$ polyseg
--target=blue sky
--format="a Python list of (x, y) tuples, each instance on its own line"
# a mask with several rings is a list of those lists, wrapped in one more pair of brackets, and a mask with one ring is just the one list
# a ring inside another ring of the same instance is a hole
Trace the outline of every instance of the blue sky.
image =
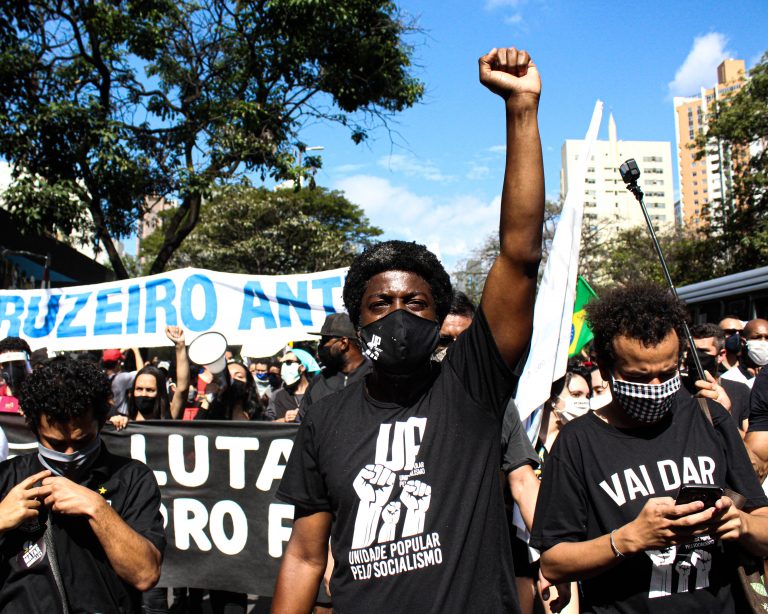
[(516, 46), (529, 50), (542, 75), (543, 91), (539, 117), (543, 144), (547, 195), (555, 200), (559, 194), (560, 148), (566, 138), (583, 138), (596, 98), (603, 100), (606, 108), (600, 138), (606, 138), (608, 112), (614, 113), (620, 140), (668, 140), (674, 145), (673, 95), (690, 95), (716, 81), (716, 65), (726, 57), (744, 58), (750, 68), (768, 48), (768, 2), (761, 0), (731, 3), (647, 1), (643, 3), (549, 0), (406, 0), (398, 3), (405, 13), (415, 19), (422, 32), (411, 35), (417, 74), (425, 83), (427, 92), (421, 104), (399, 115), (392, 124), (393, 138), (384, 129), (374, 132), (366, 145), (355, 146), (341, 127), (314, 125), (301, 134), (307, 146), (322, 145), (323, 168), (316, 177), (320, 185), (345, 191), (349, 199), (363, 207), (373, 223), (385, 230), (385, 238), (401, 238), (425, 243), (440, 255), (449, 271), (498, 226), (499, 197), (503, 171), (504, 118), (502, 102), (477, 82), (477, 58), (493, 47)]

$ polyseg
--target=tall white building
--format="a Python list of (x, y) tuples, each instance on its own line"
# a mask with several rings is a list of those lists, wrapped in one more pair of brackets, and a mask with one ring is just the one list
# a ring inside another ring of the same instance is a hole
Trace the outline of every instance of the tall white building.
[[(639, 183), (645, 195), (645, 204), (654, 226), (661, 227), (674, 222), (675, 208), (672, 163), (671, 143), (667, 141), (618, 141), (615, 121), (611, 113), (609, 120), (609, 137), (607, 141), (599, 140), (595, 142), (586, 174), (583, 226), (592, 231), (613, 232), (645, 224), (640, 207), (632, 194), (627, 190), (619, 172), (620, 165), (629, 158), (635, 159), (641, 171)], [(584, 140), (566, 140), (562, 147), (561, 196), (565, 197), (569, 188), (569, 177), (574, 177), (579, 154)]]

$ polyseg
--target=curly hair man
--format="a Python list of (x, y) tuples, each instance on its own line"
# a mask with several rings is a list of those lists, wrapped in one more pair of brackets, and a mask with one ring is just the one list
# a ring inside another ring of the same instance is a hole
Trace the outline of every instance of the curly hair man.
[[(595, 336), (594, 346), (602, 379), (610, 383), (612, 402), (565, 425), (548, 459), (535, 512), (531, 544), (542, 551), (541, 571), (550, 582), (581, 581), (583, 607), (589, 612), (747, 612), (725, 544), (736, 542), (757, 555), (768, 555), (768, 502), (753, 470), (734, 421), (722, 406), (707, 399), (712, 425), (680, 380), (679, 365), (684, 345), (685, 307), (665, 288), (645, 283), (612, 290), (587, 307), (588, 320)], [(685, 503), (681, 487), (695, 485), (702, 499)], [(724, 488), (740, 493), (746, 500), (743, 510), (737, 510)]]
[(141, 592), (150, 589), (158, 580), (165, 543), (158, 486), (151, 471), (139, 462), (112, 455), (100, 441), (100, 431), (110, 410), (111, 388), (106, 375), (89, 361), (56, 358), (40, 366), (27, 378), (20, 390), (20, 402), (27, 424), (38, 440), (37, 454), (24, 454), (0, 464), (0, 611), (11, 613), (74, 611), (138, 611), (141, 607)]
[(480, 82), (504, 100), (507, 131), (507, 151), (500, 220), (500, 254), (488, 275), (479, 310), (471, 325), (448, 350), (442, 363), (431, 360), (439, 339), (440, 325), (449, 312), (452, 298), (450, 279), (438, 259), (421, 245), (399, 241), (384, 242), (365, 251), (351, 265), (343, 293), (345, 304), (372, 369), (365, 378), (316, 403), (302, 424), (277, 495), (296, 507), (293, 531), (283, 557), (272, 612), (304, 614), (310, 610), (327, 561), (326, 554), (330, 535), (335, 565), (330, 583), (335, 611), (453, 613), (518, 611), (499, 477), (500, 434), (503, 411), (517, 383), (517, 369), (530, 338), (541, 241), (544, 195), (542, 160), (537, 118), (540, 83), (537, 69), (526, 52), (511, 48), (493, 50), (479, 60)]

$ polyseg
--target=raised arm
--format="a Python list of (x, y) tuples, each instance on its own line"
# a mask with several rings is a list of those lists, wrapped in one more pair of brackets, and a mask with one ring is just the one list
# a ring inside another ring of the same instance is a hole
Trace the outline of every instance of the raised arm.
[(176, 351), (176, 386), (170, 407), (170, 414), (173, 419), (178, 419), (184, 410), (186, 403), (190, 380), (190, 375), (189, 362), (187, 354), (184, 332), (182, 328), (168, 326), (166, 329), (166, 336), (174, 343)]
[(513, 48), (492, 50), (479, 60), (480, 82), (504, 100), (506, 115), (506, 166), (501, 201), (500, 228), (500, 253), (489, 274), (485, 284), (481, 304), (502, 357), (511, 367), (517, 363), (525, 349), (531, 336), (538, 268), (541, 256), (542, 231), (544, 208), (544, 185), (542, 155), (537, 116), (541, 85), (538, 70), (527, 52)]
[(138, 347), (129, 348), (133, 354), (136, 366), (135, 371), (141, 370), (144, 366), (144, 360)]

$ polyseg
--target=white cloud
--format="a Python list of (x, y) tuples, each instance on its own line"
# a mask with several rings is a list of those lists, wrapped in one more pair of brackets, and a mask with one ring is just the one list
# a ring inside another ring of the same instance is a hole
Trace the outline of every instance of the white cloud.
[(746, 67), (748, 71), (753, 68), (758, 64), (760, 63), (764, 54), (764, 53), (760, 52), (762, 53), (758, 53), (754, 56), (746, 63)]
[(695, 38), (691, 50), (680, 67), (676, 71), (674, 80), (668, 83), (670, 96), (692, 96), (698, 94), (701, 87), (711, 88), (717, 80), (716, 68), (721, 62), (733, 54), (726, 47), (728, 40), (724, 34), (712, 32)]
[(469, 170), (466, 175), (467, 179), (472, 180), (479, 180), (487, 178), (490, 174), (491, 170), (487, 165), (479, 164), (475, 162), (470, 162), (470, 166)]
[(379, 166), (394, 172), (399, 172), (411, 177), (418, 177), (426, 180), (439, 182), (452, 181), (456, 178), (443, 174), (437, 166), (432, 162), (418, 159), (414, 156), (401, 154), (393, 154), (382, 158), (378, 162)]
[(385, 239), (413, 240), (426, 245), (441, 258), (448, 271), (453, 270), (458, 261), (466, 257), (491, 233), (498, 229), (500, 205), (500, 196), (487, 203), (472, 194), (458, 195), (442, 198), (420, 196), (403, 187), (395, 185), (386, 179), (368, 175), (359, 175), (338, 180), (333, 187), (345, 192), (348, 199), (362, 207), (373, 224), (383, 229)]
[(520, 4), (520, 0), (487, 0), (485, 5), (485, 9), (490, 11), (499, 8), (508, 8), (510, 7), (515, 8)]
[(515, 13), (515, 14), (508, 16), (504, 19), (504, 23), (508, 25), (518, 25), (523, 22), (523, 17), (521, 13)]
[(496, 145), (489, 148), (488, 149), (489, 152), (499, 154), (505, 154), (506, 152), (506, 145)]
[(330, 170), (335, 173), (342, 174), (348, 174), (360, 171), (362, 169), (366, 166), (362, 164), (343, 164), (334, 167)]

